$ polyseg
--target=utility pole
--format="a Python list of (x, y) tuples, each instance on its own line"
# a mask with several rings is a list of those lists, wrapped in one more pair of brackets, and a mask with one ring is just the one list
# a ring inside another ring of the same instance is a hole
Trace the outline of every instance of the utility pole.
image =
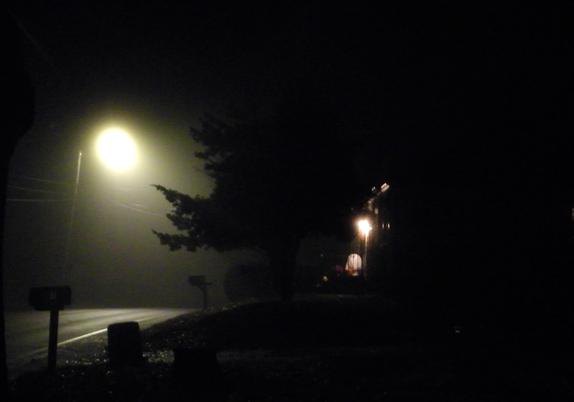
[(78, 193), (80, 180), (81, 168), (82, 157), (82, 153), (80, 150), (78, 154), (75, 183), (74, 191), (72, 200), (72, 204), (70, 212), (70, 216), (69, 220), (68, 229), (64, 253), (64, 280), (70, 283), (71, 279), (72, 273), (71, 265), (69, 261), (70, 257), (70, 253), (73, 231)]
[(363, 279), (366, 279), (368, 274), (367, 269), (367, 263), (368, 247), (369, 231), (366, 231), (364, 236), (365, 238), (364, 245), (363, 264), (362, 272), (363, 274)]

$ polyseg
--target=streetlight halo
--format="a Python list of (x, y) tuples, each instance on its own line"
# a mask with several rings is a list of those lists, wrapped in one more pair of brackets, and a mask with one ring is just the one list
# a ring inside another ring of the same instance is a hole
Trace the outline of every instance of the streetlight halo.
[(370, 223), (368, 219), (364, 218), (363, 219), (359, 219), (356, 224), (360, 232), (365, 236), (367, 236), (372, 229), (371, 223)]
[(101, 161), (109, 168), (117, 172), (122, 172), (127, 170), (133, 166), (137, 160), (137, 152), (135, 143), (129, 134), (124, 129), (113, 127), (103, 131), (98, 138), (96, 143), (97, 153)]

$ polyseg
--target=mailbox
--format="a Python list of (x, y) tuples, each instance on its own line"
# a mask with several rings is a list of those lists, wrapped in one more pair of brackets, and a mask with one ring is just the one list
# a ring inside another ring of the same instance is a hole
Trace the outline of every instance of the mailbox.
[(29, 298), (29, 304), (37, 310), (43, 311), (56, 310), (60, 310), (64, 308), (64, 306), (71, 304), (71, 288), (68, 286), (60, 286), (56, 287), (39, 287), (30, 289)]
[(207, 299), (207, 288), (212, 285), (212, 283), (206, 281), (205, 275), (193, 275), (188, 277), (188, 281), (191, 285), (196, 287), (202, 291), (203, 297), (203, 308), (206, 309), (208, 304)]

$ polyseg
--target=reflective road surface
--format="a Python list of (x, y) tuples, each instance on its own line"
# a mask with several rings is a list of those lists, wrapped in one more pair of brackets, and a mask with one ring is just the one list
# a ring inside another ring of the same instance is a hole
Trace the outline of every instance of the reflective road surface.
[[(58, 345), (63, 346), (107, 332), (107, 326), (113, 323), (129, 321), (137, 321), (142, 329), (185, 313), (194, 311), (190, 309), (150, 308), (129, 308), (125, 309), (112, 308), (108, 309), (73, 309), (61, 311), (59, 319)], [(24, 366), (32, 360), (47, 358), (48, 333), (50, 312), (45, 311), (29, 311), (25, 312), (6, 312), (6, 335), (8, 366), (12, 377), (21, 371)]]

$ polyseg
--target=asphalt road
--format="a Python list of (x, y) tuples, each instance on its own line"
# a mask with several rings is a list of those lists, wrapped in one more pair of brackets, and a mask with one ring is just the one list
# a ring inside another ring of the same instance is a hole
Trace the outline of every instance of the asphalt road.
[[(60, 347), (107, 332), (107, 326), (113, 323), (129, 321), (137, 321), (142, 329), (185, 313), (193, 311), (189, 309), (153, 309), (147, 308), (111, 309), (76, 309), (64, 310), (60, 312), (58, 339), (58, 346)], [(31, 361), (47, 358), (47, 354), (49, 319), (49, 312), (33, 311), (25, 312), (6, 312), (6, 337), (8, 366), (11, 373), (19, 373)]]

